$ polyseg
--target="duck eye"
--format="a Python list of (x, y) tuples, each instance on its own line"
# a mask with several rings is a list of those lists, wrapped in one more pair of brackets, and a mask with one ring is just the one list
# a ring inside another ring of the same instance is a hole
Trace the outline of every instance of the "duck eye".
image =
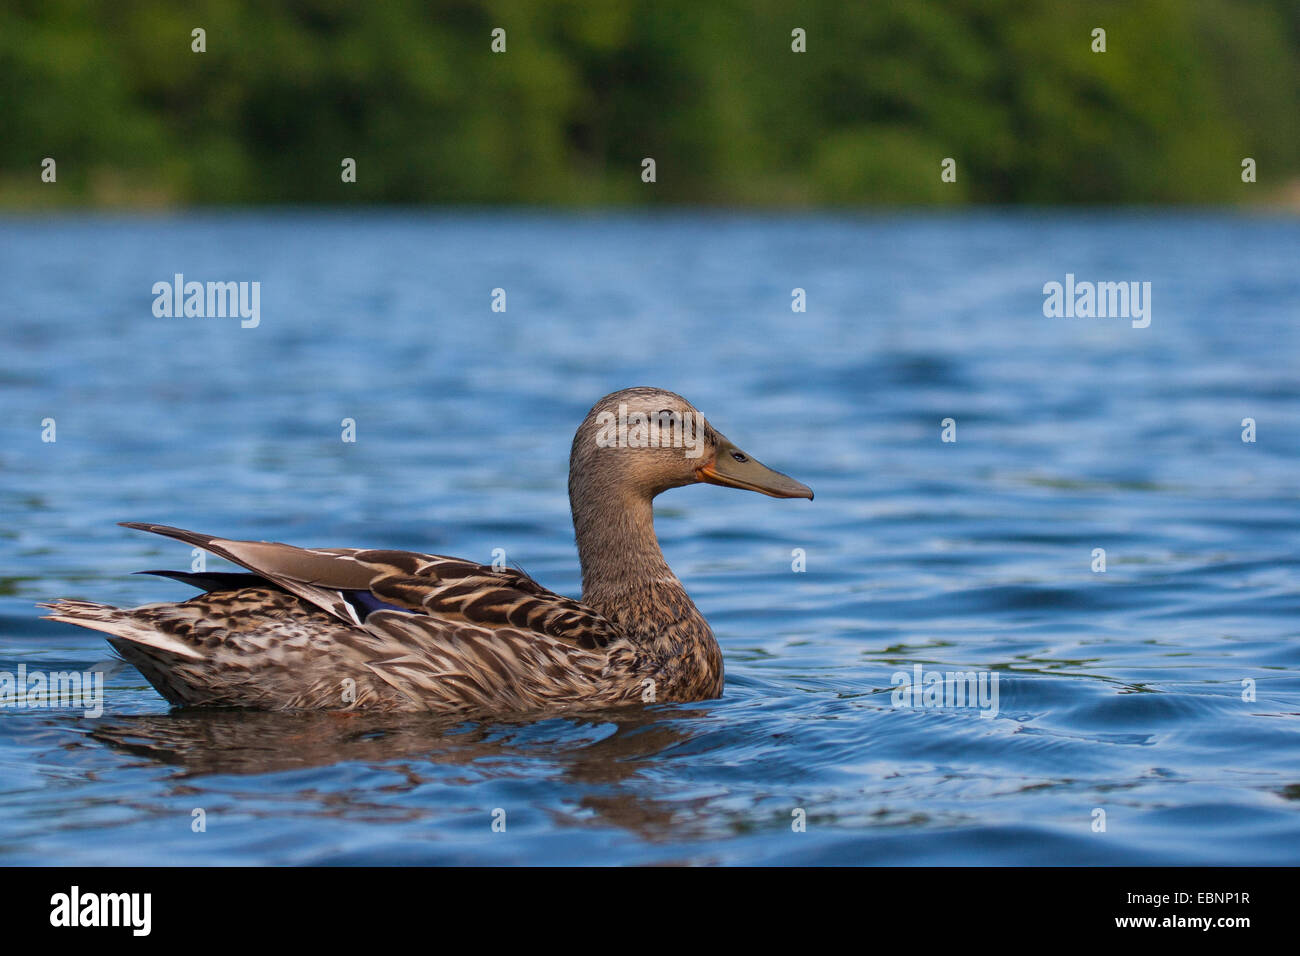
[(731, 454), (733, 458), (738, 462), (744, 462), (748, 461), (747, 457), (742, 453), (734, 450)]

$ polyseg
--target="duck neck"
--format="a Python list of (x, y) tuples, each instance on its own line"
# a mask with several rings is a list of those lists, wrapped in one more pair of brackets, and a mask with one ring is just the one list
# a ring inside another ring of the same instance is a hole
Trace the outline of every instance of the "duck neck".
[(582, 488), (571, 486), (571, 504), (583, 576), (583, 603), (607, 618), (653, 667), (655, 692), (660, 700), (696, 700), (720, 696), (723, 683), (722, 653), (707, 623), (665, 561), (654, 531), (652, 502), (648, 497), (574, 494)]
[(630, 494), (619, 500), (602, 499), (595, 503), (573, 500), (572, 510), (583, 581), (583, 602), (612, 619), (619, 617), (631, 606), (644, 613), (653, 609), (644, 606), (648, 596), (661, 589), (678, 590), (684, 596), (684, 589), (664, 559), (654, 528), (652, 502), (643, 496)]

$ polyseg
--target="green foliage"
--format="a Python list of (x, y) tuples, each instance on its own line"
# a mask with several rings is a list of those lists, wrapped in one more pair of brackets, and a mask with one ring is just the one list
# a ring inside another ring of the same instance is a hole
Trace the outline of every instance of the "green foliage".
[[(1053, 0), (864, 1), (733, 0), (489, 0), (485, 2), (204, 0), (184, 7), (164, 0), (15, 0), (0, 8), (0, 205), (355, 202), (688, 203), (775, 205), (1228, 201), (1253, 198), (1300, 175), (1300, 13), (1293, 0), (1152, 0), (1070, 3)], [(1244, 156), (1258, 160), (1261, 192), (1249, 196), (1239, 177)], [(40, 161), (48, 155), (58, 160), (58, 189), (39, 183)], [(656, 159), (658, 182), (640, 182), (641, 159)], [(357, 160), (357, 183), (340, 182), (342, 158)], [(790, 51), (795, 26), (807, 30), (807, 53)], [(940, 162), (956, 159), (957, 182), (940, 182)], [(507, 53), (491, 52), (490, 32), (507, 30)], [(191, 52), (193, 28), (206, 29), (207, 53)], [(1107, 52), (1091, 51), (1093, 27), (1106, 29)]]

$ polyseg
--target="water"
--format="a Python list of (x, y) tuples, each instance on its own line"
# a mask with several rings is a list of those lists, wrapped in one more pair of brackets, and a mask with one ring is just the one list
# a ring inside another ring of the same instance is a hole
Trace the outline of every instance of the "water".
[[(37, 619), (34, 602), (67, 595), (126, 605), (189, 596), (182, 585), (129, 572), (190, 565), (187, 547), (116, 527), (117, 520), (153, 520), (234, 537), (425, 550), (491, 561), (494, 548), (561, 593), (580, 590), (564, 488), (571, 432), (595, 398), (620, 387), (649, 383), (682, 392), (743, 448), (814, 487), (817, 501), (783, 501), (702, 485), (662, 496), (657, 522), (666, 555), (715, 629), (727, 660), (724, 698), (609, 717), (443, 727), (422, 718), (173, 712), (130, 667), (109, 673), (102, 718), (70, 710), (0, 710), (0, 863), (1300, 863), (1300, 519), (1296, 481), (1300, 442), (1300, 223), (1281, 219), (1141, 213), (775, 218), (716, 214), (570, 217), (531, 213), (318, 215), (284, 213), (0, 222), (4, 357), (0, 367), (0, 669), (85, 670), (110, 657), (96, 634)], [(151, 286), (180, 272), (190, 279), (261, 282), (261, 320), (154, 318)], [(1044, 318), (1042, 285), (1076, 278), (1152, 282), (1152, 321)], [(892, 676), (914, 667), (997, 672), (999, 711), (892, 707)], [(506, 289), (507, 313), (490, 312), (492, 289)], [(791, 312), (793, 288), (806, 289), (808, 312)], [(356, 420), (357, 443), (340, 441), (342, 419)], [(946, 417), (956, 419), (957, 443), (939, 440)], [(56, 419), (57, 442), (40, 441), (44, 418)], [(1245, 417), (1257, 421), (1257, 442), (1240, 440)], [(1105, 548), (1106, 572), (1092, 572), (1094, 548)]]

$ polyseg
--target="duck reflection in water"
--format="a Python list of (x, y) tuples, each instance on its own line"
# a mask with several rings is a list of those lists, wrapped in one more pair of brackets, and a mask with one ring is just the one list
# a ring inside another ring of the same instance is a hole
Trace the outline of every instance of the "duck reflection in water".
[(90, 723), (89, 739), (119, 752), (177, 768), (174, 781), (202, 789), (201, 778), (217, 775), (257, 776), (351, 763), (401, 776), (404, 782), (323, 792), (311, 787), (300, 795), (321, 802), (325, 813), (339, 816), (381, 813), (389, 820), (416, 819), (445, 811), (446, 807), (376, 802), (376, 794), (417, 790), (424, 785), (464, 783), (466, 779), (447, 775), (446, 767), (460, 767), (477, 781), (489, 776), (504, 780), (536, 777), (538, 765), (549, 765), (556, 778), (585, 792), (577, 811), (558, 814), (557, 824), (618, 826), (651, 840), (681, 836), (681, 816), (690, 805), (656, 800), (635, 784), (660, 756), (690, 740), (706, 712), (698, 707), (660, 706), (595, 713), (475, 723), (409, 713), (319, 712), (276, 713), (239, 710), (183, 709), (164, 714), (105, 718)]

